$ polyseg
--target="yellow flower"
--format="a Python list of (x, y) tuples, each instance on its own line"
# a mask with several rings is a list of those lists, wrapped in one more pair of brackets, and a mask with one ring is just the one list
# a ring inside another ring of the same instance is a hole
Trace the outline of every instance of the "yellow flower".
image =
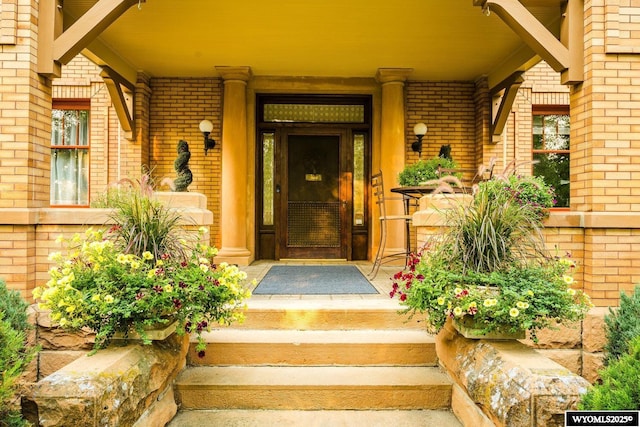
[(164, 261), (160, 259), (159, 258), (156, 262), (156, 265), (157, 267), (162, 266), (164, 265)]
[(127, 262), (127, 257), (123, 254), (118, 254), (117, 258), (117, 262), (121, 264), (123, 264)]
[(169, 293), (173, 291), (173, 287), (169, 284), (164, 287), (164, 291)]
[(492, 306), (492, 302), (491, 299), (485, 299), (483, 303), (484, 307), (490, 307)]
[(199, 268), (204, 272), (205, 272), (205, 273), (209, 271), (209, 266), (205, 264), (200, 264)]
[(525, 293), (529, 296), (534, 296), (534, 292), (530, 290), (529, 290)]
[(563, 278), (563, 282), (564, 280), (565, 284), (570, 285), (574, 283), (574, 281), (573, 277), (568, 275), (564, 275)]
[(456, 317), (460, 317), (461, 316), (463, 311), (462, 311), (461, 307), (455, 307), (453, 311), (453, 312)]
[(106, 295), (104, 298), (104, 301), (107, 303), (113, 303), (114, 301), (114, 297), (110, 295)]
[(142, 258), (146, 260), (152, 260), (154, 258), (153, 254), (149, 251), (144, 251), (142, 255)]
[(209, 231), (207, 227), (203, 226), (199, 227), (199, 230), (198, 230), (200, 234), (205, 234), (209, 232), (207, 231)]
[(567, 293), (572, 296), (574, 296), (576, 293), (577, 292), (573, 289), (569, 288), (568, 290), (567, 288)]
[(441, 296), (439, 298), (438, 296), (437, 303), (440, 305), (444, 305), (445, 301), (445, 298)]
[(91, 297), (91, 301), (94, 302), (98, 302), (100, 300), (100, 296), (99, 294), (95, 294)]
[(131, 261), (130, 263), (131, 269), (136, 270), (140, 268), (140, 262), (136, 261)]
[(519, 301), (516, 304), (517, 308), (522, 309), (526, 309), (530, 306), (529, 305), (527, 302)]
[(70, 305), (66, 307), (66, 311), (67, 313), (71, 313), (74, 312), (76, 307), (74, 305)]
[(463, 290), (460, 288), (458, 287), (454, 289), (454, 294), (456, 295), (460, 294)]
[(519, 315), (519, 310), (516, 308), (511, 308), (509, 312), (509, 314), (510, 316), (515, 318), (516, 317)]

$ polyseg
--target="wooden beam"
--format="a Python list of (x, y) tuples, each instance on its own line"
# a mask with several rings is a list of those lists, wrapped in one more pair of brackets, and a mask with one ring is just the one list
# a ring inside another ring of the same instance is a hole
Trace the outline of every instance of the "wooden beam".
[(131, 91), (132, 98), (135, 93), (135, 85), (107, 66), (103, 66), (100, 74), (103, 79), (108, 91), (122, 129), (126, 132), (125, 138), (132, 140), (135, 133), (135, 124), (134, 115), (135, 99), (131, 99), (131, 103), (129, 104), (124, 93), (123, 86)]
[(560, 31), (560, 40), (568, 49), (570, 63), (568, 69), (561, 71), (561, 83), (572, 85), (582, 83), (584, 79), (584, 0), (569, 0), (562, 6), (562, 17)]
[(570, 67), (570, 59), (569, 50), (521, 3), (517, 0), (473, 0), (475, 5), (496, 14), (504, 22), (528, 45), (557, 72), (562, 72), (566, 70)]
[(50, 1), (39, 1), (38, 30), (37, 69), (38, 73), (49, 78), (61, 77), (61, 64), (54, 59), (53, 47), (55, 39), (62, 33), (63, 25), (62, 0), (54, 0)]
[(491, 93), (494, 97), (501, 91), (505, 91), (502, 95), (498, 109), (495, 116), (492, 121), (491, 132), (492, 142), (496, 143), (500, 141), (512, 107), (517, 95), (518, 89), (524, 81), (523, 75), (524, 71), (519, 71), (514, 73), (494, 88)]
[(53, 46), (53, 59), (63, 64), (67, 63), (80, 52), (105, 29), (133, 5), (138, 4), (139, 0), (99, 0), (90, 9), (60, 35), (55, 40)]

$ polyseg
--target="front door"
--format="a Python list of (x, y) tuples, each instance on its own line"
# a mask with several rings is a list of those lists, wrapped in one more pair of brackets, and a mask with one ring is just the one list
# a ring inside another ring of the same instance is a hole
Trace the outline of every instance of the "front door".
[(256, 169), (256, 258), (277, 260), (291, 258), (363, 260), (368, 259), (369, 238), (368, 177), (370, 173), (371, 96), (324, 96), (268, 95), (257, 96), (256, 122), (257, 126)]
[(279, 206), (280, 218), (279, 248), (280, 258), (347, 258), (348, 241), (350, 243), (349, 200), (349, 175), (342, 160), (345, 136), (343, 131), (324, 130), (320, 133), (307, 130), (289, 130), (284, 132), (280, 163), (283, 167), (280, 179), (281, 193)]

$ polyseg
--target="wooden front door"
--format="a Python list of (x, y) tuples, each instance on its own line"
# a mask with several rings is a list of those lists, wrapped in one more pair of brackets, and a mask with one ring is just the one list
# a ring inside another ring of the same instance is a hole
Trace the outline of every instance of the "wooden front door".
[(281, 191), (279, 209), (280, 214), (279, 239), (279, 248), (280, 258), (347, 258), (347, 251), (351, 238), (350, 209), (350, 183), (344, 160), (345, 135), (344, 131), (336, 130), (311, 131), (302, 130), (287, 130), (283, 136), (280, 162), (282, 173), (280, 180)]

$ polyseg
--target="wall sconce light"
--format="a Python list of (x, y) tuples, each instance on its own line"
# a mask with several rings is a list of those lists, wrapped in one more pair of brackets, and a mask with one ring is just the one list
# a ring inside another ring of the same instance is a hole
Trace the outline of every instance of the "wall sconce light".
[(216, 143), (214, 139), (208, 138), (213, 129), (213, 125), (211, 121), (207, 120), (202, 120), (199, 125), (199, 130), (203, 133), (204, 139), (204, 145), (205, 157), (207, 154), (208, 150), (215, 148)]
[(414, 126), (414, 133), (418, 139), (412, 143), (411, 147), (414, 152), (418, 152), (420, 159), (422, 150), (422, 140), (424, 136), (427, 132), (427, 126), (423, 123), (419, 123)]

